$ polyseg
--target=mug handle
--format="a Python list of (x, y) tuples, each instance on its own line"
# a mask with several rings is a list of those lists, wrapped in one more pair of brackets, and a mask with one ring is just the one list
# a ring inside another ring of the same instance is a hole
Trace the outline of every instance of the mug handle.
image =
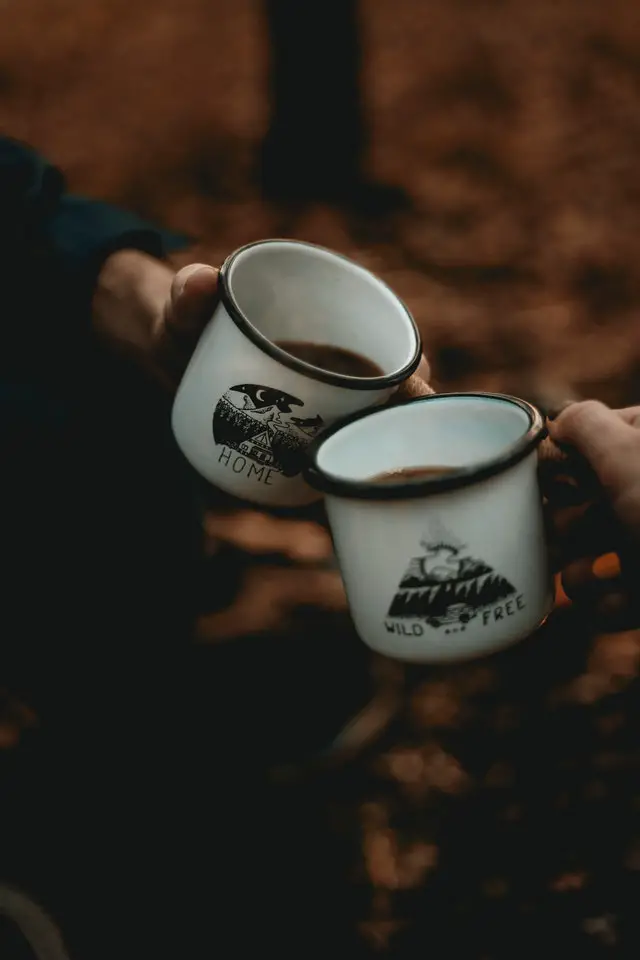
[(580, 503), (594, 496), (602, 496), (601, 487), (596, 475), (586, 459), (576, 450), (572, 447), (558, 444), (547, 434), (541, 442), (538, 449), (539, 465), (543, 487), (557, 481), (565, 480), (567, 485), (571, 484), (575, 491), (575, 498), (568, 497), (567, 507), (572, 504), (572, 498), (574, 503)]
[[(623, 528), (608, 503), (602, 486), (595, 473), (585, 458), (572, 447), (556, 444), (548, 435), (541, 443), (539, 449), (539, 473), (542, 490), (547, 498), (547, 507), (549, 511), (582, 506), (602, 511), (602, 519), (612, 530), (612, 548), (603, 556), (616, 555), (617, 567), (612, 560), (601, 572), (602, 582), (614, 585), (617, 592), (624, 594), (628, 605), (623, 621), (612, 629), (629, 629), (640, 626), (640, 599), (637, 595), (637, 586), (640, 569), (637, 545), (629, 543)], [(607, 625), (604, 629), (610, 632), (612, 627)]]

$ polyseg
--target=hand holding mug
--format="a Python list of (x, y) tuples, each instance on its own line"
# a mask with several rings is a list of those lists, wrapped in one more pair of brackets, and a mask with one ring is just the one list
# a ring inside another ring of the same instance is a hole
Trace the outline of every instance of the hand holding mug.
[(640, 622), (636, 593), (640, 546), (640, 407), (613, 410), (594, 400), (570, 404), (548, 427), (553, 441), (568, 452), (566, 462), (543, 464), (543, 488), (548, 500), (553, 555), (556, 568), (560, 570), (563, 588), (567, 595), (584, 609), (592, 611), (593, 622), (603, 629), (637, 627)]
[[(185, 456), (202, 476), (224, 491), (259, 504), (297, 507), (318, 497), (304, 482), (301, 475), (308, 444), (328, 426), (355, 412), (386, 403), (415, 372), (421, 361), (421, 341), (415, 322), (402, 302), (383, 282), (362, 267), (329, 250), (296, 241), (270, 240), (244, 246), (229, 257), (220, 271), (220, 302), (199, 340), (175, 397), (172, 420), (175, 437)], [(416, 393), (414, 380), (404, 389)]]

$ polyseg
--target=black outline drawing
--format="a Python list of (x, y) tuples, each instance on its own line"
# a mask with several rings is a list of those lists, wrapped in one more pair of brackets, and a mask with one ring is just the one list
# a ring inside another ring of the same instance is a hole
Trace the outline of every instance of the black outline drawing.
[(481, 610), (499, 603), (518, 592), (513, 585), (484, 561), (465, 554), (465, 545), (441, 528), (435, 536), (433, 531), (421, 540), (422, 555), (411, 559), (390, 605), (387, 616), (392, 619), (405, 619), (422, 620), (432, 627), (438, 628), (443, 626), (463, 630), (466, 624), (476, 617)]
[(231, 386), (218, 401), (214, 410), (212, 427), (215, 444), (224, 444), (258, 465), (267, 467), (288, 477), (293, 477), (300, 473), (304, 464), (304, 451), (325, 424), (319, 415), (308, 417), (303, 416), (304, 403), (298, 398), (281, 390), (258, 384), (245, 384)]

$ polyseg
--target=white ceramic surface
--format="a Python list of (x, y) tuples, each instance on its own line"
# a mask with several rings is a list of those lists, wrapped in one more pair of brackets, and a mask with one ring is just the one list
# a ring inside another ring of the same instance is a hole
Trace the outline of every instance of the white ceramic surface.
[[(171, 422), (178, 445), (196, 470), (217, 487), (256, 504), (296, 506), (318, 498), (302, 479), (303, 452), (315, 437), (336, 420), (385, 401), (418, 364), (421, 351), (419, 334), (409, 313), (392, 291), (369, 271), (329, 250), (293, 241), (268, 240), (240, 249), (227, 260), (221, 274), (222, 298), (193, 355), (176, 395)], [(382, 369), (383, 377), (359, 378), (330, 374), (292, 358), (273, 343), (290, 340), (342, 347), (371, 359)]]
[[(319, 442), (312, 456), (318, 472), (310, 479), (326, 492), (326, 507), (355, 625), (362, 639), (373, 649), (390, 657), (417, 662), (449, 661), (486, 654), (505, 647), (532, 632), (547, 615), (553, 598), (544, 535), (541, 498), (537, 480), (537, 442), (545, 432), (539, 412), (520, 401), (496, 395), (439, 395), (369, 414), (332, 432)], [(460, 469), (445, 481), (453, 485), (464, 475), (465, 484), (448, 490), (429, 480), (401, 486), (394, 492), (366, 481), (393, 468), (446, 466)]]

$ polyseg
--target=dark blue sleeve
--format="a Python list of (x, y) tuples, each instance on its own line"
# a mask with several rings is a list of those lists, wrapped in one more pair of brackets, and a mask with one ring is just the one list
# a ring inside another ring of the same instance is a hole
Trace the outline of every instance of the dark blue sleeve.
[(119, 207), (96, 200), (70, 195), (63, 195), (49, 223), (49, 232), (55, 254), (62, 266), (71, 273), (82, 273), (93, 274), (108, 255), (122, 249), (137, 249), (157, 258), (164, 258), (168, 253), (188, 246), (188, 238), (158, 227)]
[(47, 224), (53, 258), (67, 292), (68, 302), (73, 303), (76, 316), (83, 315), (89, 323), (91, 300), (100, 269), (108, 256), (122, 249), (135, 249), (161, 259), (171, 252), (188, 247), (188, 238), (153, 225), (133, 213), (116, 206), (93, 199), (64, 194)]
[[(25, 391), (51, 390), (51, 380), (65, 384), (69, 368), (78, 368), (80, 354), (91, 344), (91, 305), (97, 277), (106, 257), (120, 249), (137, 249), (159, 258), (188, 245), (188, 239), (148, 222), (133, 213), (97, 200), (69, 195), (63, 174), (31, 147), (9, 138), (0, 136), (0, 284), (5, 292), (0, 322), (0, 431), (7, 420), (2, 415), (11, 410), (25, 414), (30, 407), (24, 399)], [(40, 398), (30, 406), (46, 409)]]
[(50, 253), (65, 272), (75, 275), (94, 273), (107, 256), (119, 249), (134, 248), (159, 257), (189, 244), (186, 237), (160, 228), (123, 209), (100, 201), (67, 194), (64, 176), (30, 147), (10, 138), (0, 137), (0, 206), (3, 216), (0, 239), (15, 256), (16, 246), (20, 247), (21, 258), (27, 257), (45, 243)]
[(137, 249), (158, 258), (189, 245), (187, 238), (150, 223), (131, 212), (97, 200), (69, 195), (63, 174), (30, 147), (10, 138), (0, 137), (0, 209), (3, 213), (0, 228), (0, 281), (5, 289), (13, 287), (22, 291), (18, 303), (5, 305), (13, 321), (9, 328), (0, 321), (0, 369), (3, 357), (17, 359), (27, 352), (29, 331), (43, 317), (65, 317), (64, 326), (56, 326), (58, 337), (76, 337), (90, 326), (91, 299), (99, 271), (108, 255), (123, 249)]

